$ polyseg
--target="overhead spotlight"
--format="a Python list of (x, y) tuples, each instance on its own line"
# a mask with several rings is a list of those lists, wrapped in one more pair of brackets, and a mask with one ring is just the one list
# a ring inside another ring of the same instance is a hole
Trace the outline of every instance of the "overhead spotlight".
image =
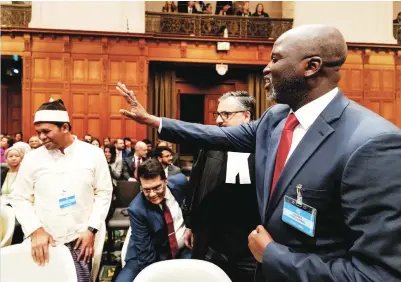
[(228, 65), (224, 64), (216, 64), (216, 70), (218, 74), (222, 76), (225, 75), (228, 70)]

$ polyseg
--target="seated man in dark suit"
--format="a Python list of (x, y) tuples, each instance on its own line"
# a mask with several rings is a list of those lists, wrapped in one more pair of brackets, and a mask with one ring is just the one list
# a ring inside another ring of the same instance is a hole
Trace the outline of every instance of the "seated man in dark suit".
[(157, 160), (149, 159), (141, 164), (138, 169), (138, 175), (142, 188), (142, 193), (138, 194), (128, 207), (128, 211), (130, 218), (130, 223), (132, 231), (125, 260), (126, 264), (116, 279), (117, 282), (132, 282), (139, 273), (139, 272), (152, 263), (169, 259), (184, 258), (190, 258), (191, 254), (190, 250), (185, 247), (184, 238), (185, 226), (182, 212), (180, 207), (183, 201), (184, 195), (183, 189), (187, 182), (186, 178), (183, 174), (179, 174), (172, 177), (167, 181), (163, 168)]
[(136, 143), (135, 148), (135, 153), (131, 156), (133, 157), (127, 157), (123, 162), (123, 178), (124, 180), (133, 181), (137, 181), (137, 169), (141, 163), (145, 161), (147, 157), (147, 145), (143, 142), (140, 141)]
[(181, 172), (180, 168), (174, 165), (173, 164), (173, 153), (171, 149), (166, 146), (156, 148), (154, 154), (154, 158), (156, 158), (161, 164), (165, 172), (166, 176), (167, 177), (168, 177), (181, 173)]

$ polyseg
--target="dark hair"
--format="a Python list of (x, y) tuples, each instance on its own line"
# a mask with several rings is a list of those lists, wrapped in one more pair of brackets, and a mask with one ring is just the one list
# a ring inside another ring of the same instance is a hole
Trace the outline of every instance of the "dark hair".
[(138, 172), (137, 172), (139, 182), (141, 177), (145, 179), (153, 179), (157, 177), (158, 175), (163, 180), (167, 179), (166, 178), (165, 172), (162, 166), (157, 160), (153, 159), (149, 159), (145, 161), (138, 167)]
[(83, 137), (88, 136), (92, 138), (93, 138), (93, 136), (87, 133), (88, 134), (83, 135), (85, 136)]
[(150, 145), (148, 144), (152, 145), (152, 142), (148, 139), (144, 139), (141, 141), (148, 145)]
[(106, 145), (105, 145), (103, 149), (104, 153), (107, 147), (110, 151), (111, 155), (110, 161), (110, 164), (114, 163), (116, 159), (116, 150), (114, 146), (110, 144)]
[(169, 147), (163, 146), (159, 147), (157, 147), (154, 152), (153, 156), (156, 158), (158, 157), (162, 157), (162, 155), (163, 151), (167, 151), (171, 153), (172, 154), (173, 154), (172, 150)]
[(125, 141), (130, 141), (132, 144), (132, 142), (131, 138), (127, 137), (126, 136), (123, 140), (125, 145)]
[[(37, 111), (44, 110), (54, 110), (67, 111), (66, 107), (65, 107), (64, 103), (61, 99), (57, 99), (59, 100), (44, 103), (40, 106), (39, 107)], [(65, 124), (67, 124), (70, 132), (72, 129), (72, 127), (70, 123), (68, 122), (63, 122), (41, 121), (42, 122), (37, 122), (34, 124), (42, 123), (46, 122), (47, 123), (53, 124), (60, 128)]]
[(18, 134), (20, 134), (21, 136), (21, 140), (23, 135), (22, 134), (22, 132), (17, 132), (13, 135), (16, 136)]
[(108, 137), (104, 137), (103, 140), (104, 141), (106, 139), (108, 139), (111, 144), (111, 138), (107, 136)]
[(95, 141), (97, 141), (99, 144), (100, 146), (101, 144), (99, 140), (100, 139), (94, 138), (92, 138), (91, 144)]
[(7, 144), (8, 142), (8, 146), (9, 148), (13, 146), (15, 142), (15, 140), (11, 138), (6, 138), (8, 139)]
[(251, 112), (250, 113), (250, 119), (253, 120), (255, 116), (255, 114), (256, 102), (254, 97), (249, 95), (250, 94), (246, 91), (231, 91), (233, 92), (228, 92), (219, 98), (219, 102), (220, 102), (228, 98), (232, 97), (236, 98), (241, 106), (242, 106), (243, 110)]

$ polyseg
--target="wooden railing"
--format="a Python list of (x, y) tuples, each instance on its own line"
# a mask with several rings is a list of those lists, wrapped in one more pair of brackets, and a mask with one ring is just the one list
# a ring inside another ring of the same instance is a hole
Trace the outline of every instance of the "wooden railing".
[(401, 44), (401, 24), (393, 24), (393, 34), (395, 38), (396, 39), (397, 39), (398, 44)]
[(222, 36), (225, 28), (227, 28), (229, 37), (243, 39), (273, 39), (277, 38), (283, 33), (292, 28), (293, 23), (293, 19), (262, 18), (254, 17), (224, 16), (197, 14), (163, 13), (146, 12), (146, 25), (145, 29), (147, 33), (170, 36), (184, 36), (211, 37)]
[(0, 8), (1, 12), (1, 26), (4, 27), (28, 27), (28, 25), (31, 19), (31, 5), (21, 4), (2, 4)]

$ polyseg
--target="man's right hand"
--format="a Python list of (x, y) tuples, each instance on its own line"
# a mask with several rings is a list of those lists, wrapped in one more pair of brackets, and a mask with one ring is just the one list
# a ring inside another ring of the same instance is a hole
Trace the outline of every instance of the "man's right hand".
[(49, 233), (48, 233), (41, 227), (32, 233), (30, 237), (31, 237), (31, 251), (33, 260), (38, 264), (43, 266), (44, 264), (49, 262), (49, 243), (54, 247), (56, 246), (55, 241)]
[(184, 239), (186, 247), (188, 247), (190, 249), (194, 248), (193, 247), (193, 233), (191, 229), (186, 229), (184, 235)]
[(121, 94), (125, 99), (129, 105), (130, 111), (121, 109), (120, 112), (123, 115), (139, 123), (154, 127), (155, 128), (159, 128), (161, 118), (152, 115), (147, 112), (139, 102), (136, 97), (135, 93), (127, 88), (125, 84), (118, 82), (116, 88), (117, 92)]

